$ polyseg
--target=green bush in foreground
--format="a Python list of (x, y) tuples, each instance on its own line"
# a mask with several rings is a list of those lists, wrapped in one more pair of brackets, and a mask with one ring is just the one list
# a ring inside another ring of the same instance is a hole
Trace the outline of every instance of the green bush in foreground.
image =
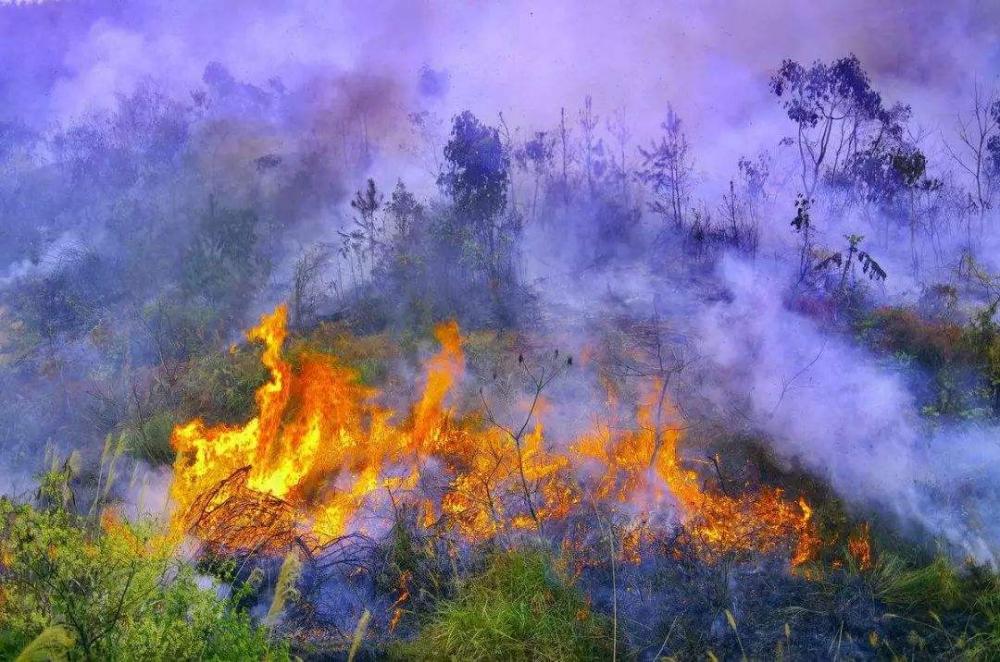
[(546, 554), (533, 551), (517, 551), (493, 557), (484, 572), (468, 581), (455, 598), (440, 603), (413, 640), (396, 646), (392, 652), (397, 659), (438, 660), (602, 660), (611, 658), (612, 634), (610, 625), (606, 620), (591, 613), (582, 595), (557, 574)]
[(101, 526), (60, 509), (42, 511), (0, 499), (0, 659), (139, 660), (288, 660), (286, 648), (270, 644), (267, 631), (252, 624), (249, 616), (211, 589), (202, 589), (191, 565), (173, 558), (166, 545), (159, 544), (151, 533), (129, 524), (107, 521)]

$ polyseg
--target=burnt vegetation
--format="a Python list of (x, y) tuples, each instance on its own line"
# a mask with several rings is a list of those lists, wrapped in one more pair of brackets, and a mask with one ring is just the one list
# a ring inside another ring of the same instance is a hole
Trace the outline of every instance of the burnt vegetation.
[[(10, 266), (0, 285), (0, 440), (12, 478), (0, 503), (0, 657), (7, 659), (658, 659), (995, 659), (1000, 653), (1000, 599), (994, 522), (968, 522), (969, 546), (932, 515), (916, 522), (883, 503), (838, 493), (808, 460), (774, 451), (767, 423), (779, 407), (795, 407), (823, 350), (780, 376), (774, 411), (755, 411), (751, 392), (767, 385), (736, 382), (742, 363), (708, 361), (697, 312), (734, 299), (720, 265), (732, 260), (773, 270), (767, 288), (784, 311), (868, 357), (904, 383), (924, 432), (964, 425), (994, 431), (1000, 415), (1000, 278), (990, 266), (1000, 172), (1000, 99), (980, 86), (936, 163), (908, 105), (885, 100), (857, 57), (778, 65), (769, 83), (789, 136), (774, 136), (774, 149), (738, 158), (715, 198), (705, 193), (696, 140), (673, 107), (658, 127), (631, 126), (624, 109), (600, 110), (588, 95), (577, 109), (553, 109), (551, 126), (526, 128), (464, 110), (445, 121), (426, 110), (399, 117), (369, 101), (383, 93), (382, 80), (343, 80), (336, 87), (352, 103), (282, 86), (245, 84), (214, 63), (188, 99), (174, 99), (148, 82), (107, 111), (44, 133), (13, 123), (0, 125), (0, 257)], [(432, 172), (427, 180), (378, 179), (379, 128), (402, 122), (410, 154)], [(958, 510), (979, 495), (932, 486)], [(909, 298), (885, 295), (894, 277), (912, 282)], [(238, 439), (253, 441), (245, 456), (226, 455)], [(424, 68), (433, 89), (448, 82)]]

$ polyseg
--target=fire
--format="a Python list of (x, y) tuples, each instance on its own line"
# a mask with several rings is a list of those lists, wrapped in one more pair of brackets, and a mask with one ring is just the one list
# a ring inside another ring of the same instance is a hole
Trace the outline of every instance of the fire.
[(863, 522), (856, 533), (850, 536), (848, 540), (848, 550), (851, 556), (854, 560), (859, 570), (864, 571), (871, 569), (873, 565), (873, 558), (870, 537), (870, 524), (867, 522)]
[[(767, 553), (777, 550), (790, 540), (794, 542), (792, 565), (799, 565), (814, 557), (820, 542), (813, 529), (811, 508), (802, 497), (796, 503), (785, 498), (781, 489), (774, 488), (733, 496), (701, 489), (697, 473), (681, 467), (677, 450), (680, 438), (679, 416), (671, 404), (663, 398), (663, 382), (655, 382), (639, 406), (637, 430), (617, 430), (617, 426), (604, 426), (579, 441), (574, 448), (581, 456), (595, 460), (604, 469), (596, 490), (599, 498), (612, 497), (621, 502), (635, 503), (639, 494), (651, 510), (669, 498), (678, 505), (696, 542), (710, 555), (751, 551)], [(639, 529), (633, 529), (625, 539), (630, 558), (638, 558)], [(617, 405), (612, 398), (608, 405), (614, 410)]]
[(259, 414), (241, 426), (208, 426), (198, 419), (177, 427), (171, 439), (177, 452), (171, 494), (177, 506), (174, 524), (180, 531), (190, 531), (213, 544), (232, 549), (279, 549), (303, 537), (312, 546), (322, 546), (363, 527), (358, 514), (389, 492), (416, 490), (428, 462), (436, 459), (451, 480), (438, 505), (425, 500), (424, 522), (435, 522), (438, 512), (468, 539), (485, 539), (507, 528), (525, 528), (535, 523), (515, 503), (517, 467), (540, 490), (535, 515), (541, 519), (565, 513), (573, 497), (572, 483), (564, 475), (568, 460), (545, 451), (541, 425), (525, 436), (520, 457), (511, 441), (475, 417), (460, 418), (444, 403), (465, 367), (460, 334), (455, 322), (440, 325), (435, 331), (442, 348), (425, 366), (425, 389), (403, 422), (395, 424), (395, 412), (378, 405), (375, 391), (360, 384), (357, 373), (325, 354), (305, 353), (296, 372), (282, 357), (281, 348), (285, 339), (286, 309), (282, 306), (263, 318), (247, 337), (264, 342), (263, 362), (272, 377), (255, 393)]
[(175, 503), (174, 532), (192, 534), (209, 544), (227, 550), (278, 552), (297, 542), (316, 549), (354, 532), (366, 532), (401, 497), (417, 506), (422, 525), (476, 542), (516, 530), (540, 530), (545, 523), (562, 521), (581, 510), (585, 494), (593, 503), (626, 504), (639, 513), (624, 539), (624, 559), (638, 563), (642, 542), (651, 538), (655, 513), (672, 507), (707, 553), (777, 550), (792, 540), (794, 564), (811, 558), (817, 545), (808, 504), (789, 500), (777, 488), (736, 496), (702, 488), (697, 473), (684, 467), (679, 459), (680, 417), (665, 396), (664, 384), (655, 382), (637, 406), (636, 426), (601, 424), (560, 451), (546, 442), (544, 425), (536, 418), (521, 437), (487, 422), (480, 412), (460, 414), (448, 402), (464, 372), (462, 337), (454, 321), (437, 326), (435, 335), (442, 348), (424, 364), (423, 389), (402, 417), (379, 403), (379, 392), (362, 384), (356, 371), (327, 354), (306, 351), (297, 357), (295, 370), (281, 354), (286, 335), (286, 310), (283, 306), (264, 316), (247, 338), (264, 343), (262, 360), (271, 377), (255, 394), (258, 414), (241, 426), (209, 425), (197, 419), (176, 427), (171, 440), (177, 452), (171, 493)]
[(399, 594), (396, 600), (391, 607), (392, 611), (392, 615), (389, 622), (389, 631), (393, 632), (404, 614), (404, 607), (410, 596), (409, 584), (412, 578), (412, 573), (407, 570), (402, 573), (399, 580)]

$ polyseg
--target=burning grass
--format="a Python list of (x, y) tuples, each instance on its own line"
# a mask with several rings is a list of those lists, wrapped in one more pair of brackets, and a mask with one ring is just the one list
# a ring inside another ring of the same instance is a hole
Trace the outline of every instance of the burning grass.
[(683, 466), (679, 452), (680, 418), (665, 396), (664, 383), (655, 380), (640, 402), (632, 407), (609, 399), (609, 408), (620, 422), (634, 410), (636, 426), (601, 425), (560, 449), (548, 441), (539, 414), (547, 406), (541, 391), (573, 362), (555, 354), (549, 364), (531, 369), (521, 356), (519, 363), (535, 388), (521, 426), (500, 424), (484, 398), (482, 410), (460, 413), (448, 401), (457, 390), (465, 369), (461, 334), (454, 323), (440, 325), (434, 333), (442, 348), (423, 364), (424, 387), (403, 417), (381, 404), (377, 390), (362, 383), (358, 373), (328, 354), (302, 349), (295, 368), (283, 357), (286, 311), (281, 306), (250, 331), (249, 339), (264, 342), (261, 359), (272, 377), (256, 391), (258, 413), (243, 425), (208, 425), (197, 419), (178, 426), (172, 436), (177, 455), (174, 470), (175, 531), (193, 534), (213, 547), (245, 552), (279, 553), (297, 541), (314, 551), (350, 533), (375, 533), (399, 501), (419, 508), (422, 525), (472, 543), (517, 533), (564, 527), (571, 515), (599, 503), (636, 512), (636, 522), (685, 521), (706, 555), (746, 552), (770, 553), (787, 548), (793, 563), (800, 564), (814, 555), (817, 545), (808, 502), (787, 498), (781, 490), (771, 488), (735, 495), (704, 489), (696, 472)]

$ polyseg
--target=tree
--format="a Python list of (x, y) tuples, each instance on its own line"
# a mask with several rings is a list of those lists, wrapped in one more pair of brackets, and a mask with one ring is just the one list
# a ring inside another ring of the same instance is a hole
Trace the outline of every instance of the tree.
[(840, 269), (840, 277), (835, 291), (838, 296), (842, 296), (846, 291), (849, 275), (853, 277), (855, 266), (861, 264), (862, 272), (872, 281), (881, 282), (887, 278), (887, 274), (878, 262), (867, 252), (859, 248), (864, 239), (863, 235), (851, 234), (844, 237), (848, 242), (847, 251), (833, 253), (820, 262), (816, 267), (817, 271), (835, 266)]
[(918, 220), (917, 198), (921, 194), (930, 194), (940, 189), (943, 185), (940, 180), (928, 177), (926, 173), (927, 161), (923, 153), (917, 149), (894, 153), (890, 158), (891, 166), (899, 187), (906, 193), (908, 204), (908, 216), (910, 231), (910, 239), (912, 262), (914, 273), (918, 270), (918, 259), (916, 239), (916, 231)]
[(957, 117), (956, 133), (960, 144), (954, 147), (945, 140), (945, 145), (956, 164), (971, 178), (974, 190), (973, 199), (976, 208), (981, 215), (992, 207), (992, 201), (1000, 174), (1000, 97), (995, 90), (984, 90), (977, 81), (973, 89), (970, 114), (966, 116), (960, 113)]
[(805, 279), (811, 270), (813, 249), (811, 228), (812, 226), (811, 213), (812, 200), (799, 193), (795, 202), (796, 213), (791, 223), (792, 227), (803, 238), (800, 250), (800, 268), (799, 281)]
[(559, 136), (561, 163), (561, 178), (560, 183), (564, 205), (568, 205), (570, 192), (569, 168), (569, 164), (573, 158), (570, 152), (570, 143), (571, 131), (567, 126), (565, 108), (561, 108), (560, 113)]
[(582, 136), (583, 163), (588, 187), (588, 193), (592, 199), (595, 192), (595, 183), (603, 174), (605, 168), (603, 140), (596, 137), (595, 130), (599, 124), (599, 116), (593, 111), (592, 96), (586, 95), (584, 102), (584, 106), (579, 115), (579, 120)]
[(498, 216), (506, 207), (509, 182), (509, 157), (501, 142), (498, 130), (483, 124), (469, 111), (465, 111), (454, 118), (451, 137), (444, 150), (446, 162), (437, 182), (451, 198), (458, 211), (468, 217), (475, 224), (484, 225)]
[(323, 245), (315, 245), (303, 250), (295, 264), (293, 275), (291, 306), (291, 327), (300, 329), (306, 327), (315, 320), (322, 298), (322, 276), (330, 258), (330, 247)]
[(689, 144), (680, 119), (669, 104), (665, 121), (661, 123), (663, 134), (658, 142), (654, 141), (648, 149), (638, 148), (644, 162), (638, 173), (639, 179), (652, 187), (655, 198), (649, 205), (650, 210), (667, 218), (678, 228), (683, 227), (684, 211), (689, 201), (693, 164), (689, 155)]
[(415, 230), (417, 225), (423, 218), (423, 208), (401, 180), (399, 180), (392, 194), (391, 199), (386, 206), (386, 210), (393, 222), (393, 227), (397, 240), (409, 238)]
[(886, 109), (879, 93), (872, 88), (869, 78), (857, 57), (852, 54), (828, 65), (817, 60), (808, 69), (793, 60), (785, 60), (770, 81), (771, 90), (781, 100), (788, 117), (796, 124), (803, 194), (810, 199), (823, 176), (835, 182), (844, 175), (844, 171), (859, 154), (881, 154), (886, 142), (902, 138), (902, 122), (909, 117), (909, 107), (900, 105)]
[(514, 154), (515, 161), (521, 169), (531, 174), (534, 185), (532, 194), (531, 211), (532, 218), (537, 217), (537, 199), (542, 180), (548, 175), (552, 167), (554, 158), (555, 138), (543, 131), (535, 132), (534, 137), (523, 144)]
[(625, 108), (621, 107), (615, 112), (613, 117), (606, 122), (608, 131), (614, 139), (618, 149), (618, 155), (611, 154), (611, 163), (615, 177), (619, 180), (621, 200), (622, 205), (627, 206), (629, 202), (628, 188), (629, 166), (626, 154), (627, 148), (632, 138), (632, 134), (626, 120)]
[(445, 148), (445, 165), (438, 178), (438, 184), (451, 199), (460, 221), (479, 247), (485, 251), (490, 275), (495, 278), (499, 276), (503, 254), (504, 237), (502, 232), (509, 227), (503, 216), (507, 204), (510, 160), (496, 128), (484, 125), (468, 110), (454, 118), (451, 137)]
[(358, 213), (354, 220), (355, 225), (362, 239), (367, 246), (368, 256), (370, 267), (374, 269), (376, 258), (376, 252), (385, 228), (378, 223), (377, 213), (381, 208), (385, 197), (378, 192), (374, 180), (369, 177), (366, 188), (357, 191), (350, 204)]

